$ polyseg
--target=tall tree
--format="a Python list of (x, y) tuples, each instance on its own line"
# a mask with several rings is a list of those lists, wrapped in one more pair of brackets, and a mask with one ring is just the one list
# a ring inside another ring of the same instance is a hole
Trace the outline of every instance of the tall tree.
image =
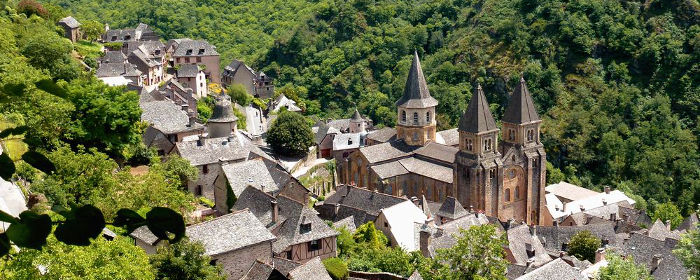
[(570, 238), (568, 253), (573, 256), (577, 257), (578, 259), (590, 261), (592, 264), (595, 260), (595, 253), (601, 246), (601, 240), (595, 236), (588, 230), (584, 230), (577, 233)]
[(277, 117), (268, 131), (267, 141), (277, 153), (287, 156), (293, 156), (304, 155), (308, 153), (308, 149), (313, 145), (313, 134), (309, 125), (305, 118), (299, 113), (288, 111), (283, 111)]
[(606, 254), (606, 259), (609, 265), (601, 267), (597, 276), (596, 277), (597, 280), (624, 280), (628, 279), (651, 280), (652, 278), (646, 265), (642, 264), (636, 264), (632, 257), (624, 258), (612, 252)]
[(438, 262), (442, 262), (446, 264), (446, 269), (441, 269), (439, 272), (443, 278), (437, 279), (506, 279), (505, 275), (508, 262), (505, 258), (505, 252), (502, 248), (508, 243), (503, 234), (499, 234), (494, 226), (490, 225), (484, 225), (482, 226), (473, 226), (468, 229), (462, 229), (456, 245), (451, 248), (438, 251), (436, 258)]
[(674, 253), (677, 257), (683, 261), (684, 265), (688, 270), (688, 274), (696, 280), (700, 278), (700, 228), (696, 227), (682, 236), (682, 238), (674, 251)]

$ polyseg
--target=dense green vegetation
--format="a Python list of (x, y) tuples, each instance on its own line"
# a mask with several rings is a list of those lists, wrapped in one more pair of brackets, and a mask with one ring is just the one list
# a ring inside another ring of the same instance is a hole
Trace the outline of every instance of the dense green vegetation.
[(611, 251), (612, 252), (606, 253), (606, 260), (608, 261), (608, 265), (601, 268), (595, 279), (600, 280), (616, 280), (633, 279), (648, 280), (655, 279), (650, 274), (648, 268), (644, 265), (635, 263), (632, 257), (624, 258)]
[(700, 201), (700, 179), (698, 147), (700, 90), (700, 4), (695, 0), (615, 1), (589, 0), (479, 0), (399, 1), (380, 0), (324, 1), (147, 1), (143, 0), (87, 1), (49, 0), (87, 19), (98, 19), (117, 27), (134, 27), (139, 20), (151, 25), (167, 39), (180, 36), (204, 38), (217, 45), (224, 59), (241, 58), (276, 78), (277, 87), (296, 100), (307, 113), (333, 117), (349, 116), (355, 106), (380, 125), (393, 125), (395, 118), (393, 103), (402, 93), (412, 50), (419, 50), (432, 94), (440, 101), (438, 119), (440, 128), (454, 127), (477, 82), (483, 86), (497, 120), (503, 112), (508, 96), (520, 75), (525, 77), (544, 121), (543, 138), (552, 167), (550, 173), (562, 173), (564, 179), (593, 188), (611, 185), (642, 196), (652, 212), (658, 202), (674, 201), (685, 215)]
[(307, 120), (300, 113), (282, 110), (272, 124), (267, 133), (267, 142), (277, 154), (288, 156), (297, 156), (306, 155), (313, 144), (313, 134)]
[(602, 243), (601, 240), (594, 235), (588, 230), (584, 230), (579, 232), (572, 236), (569, 242), (568, 254), (574, 256), (580, 260), (587, 260), (592, 263), (596, 262), (595, 261), (595, 254), (597, 249), (600, 248)]

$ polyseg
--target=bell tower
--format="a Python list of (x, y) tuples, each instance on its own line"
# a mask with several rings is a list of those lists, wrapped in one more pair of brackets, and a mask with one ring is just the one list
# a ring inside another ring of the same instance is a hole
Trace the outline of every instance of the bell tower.
[(540, 129), (542, 121), (538, 115), (525, 81), (521, 78), (510, 98), (502, 120), (504, 133), (501, 153), (503, 154), (504, 174), (504, 203), (502, 215), (518, 220), (525, 221), (529, 224), (540, 224), (543, 219), (545, 198), (546, 170), (546, 155), (540, 139)]
[(467, 109), (460, 119), (458, 130), (459, 134), (459, 151), (456, 156), (454, 169), (455, 183), (458, 199), (462, 205), (473, 207), (479, 210), (483, 210), (487, 216), (498, 216), (502, 184), (503, 166), (497, 142), (499, 130), (491, 113), (484, 93), (480, 85), (478, 85), (468, 105)]
[(398, 139), (403, 139), (408, 145), (417, 146), (422, 146), (430, 142), (435, 141), (436, 133), (435, 108), (438, 104), (437, 100), (431, 96), (423, 73), (417, 52), (414, 52), (414, 56), (404, 90), (403, 96), (395, 103), (398, 108), (398, 118), (396, 127)]

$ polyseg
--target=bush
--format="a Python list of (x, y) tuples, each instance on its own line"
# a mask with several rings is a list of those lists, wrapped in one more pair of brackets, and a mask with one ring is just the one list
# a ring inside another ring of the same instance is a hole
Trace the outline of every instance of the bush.
[(329, 258), (322, 261), (326, 269), (334, 280), (338, 280), (345, 279), (348, 275), (348, 267), (343, 261), (338, 258)]
[(279, 114), (279, 116), (273, 123), (268, 132), (267, 141), (276, 153), (287, 156), (296, 156), (305, 155), (313, 144), (313, 134), (310, 127), (303, 116), (298, 113), (286, 111)]
[(593, 263), (595, 259), (595, 253), (597, 249), (601, 247), (601, 240), (596, 237), (588, 230), (577, 232), (570, 240), (568, 253), (576, 257), (581, 260), (587, 260)]
[(213, 208), (215, 205), (215, 203), (209, 199), (205, 197), (199, 197), (199, 201), (203, 204), (211, 208)]

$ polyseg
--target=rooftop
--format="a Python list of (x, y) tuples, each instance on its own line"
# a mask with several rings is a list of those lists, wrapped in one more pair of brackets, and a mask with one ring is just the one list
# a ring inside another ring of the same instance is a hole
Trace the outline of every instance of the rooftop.
[(236, 250), (245, 247), (268, 241), (272, 241), (275, 239), (274, 235), (263, 226), (249, 210), (243, 210), (215, 218), (215, 219), (190, 226), (186, 228), (186, 234), (190, 240), (201, 242), (204, 246), (206, 254), (211, 256)]

